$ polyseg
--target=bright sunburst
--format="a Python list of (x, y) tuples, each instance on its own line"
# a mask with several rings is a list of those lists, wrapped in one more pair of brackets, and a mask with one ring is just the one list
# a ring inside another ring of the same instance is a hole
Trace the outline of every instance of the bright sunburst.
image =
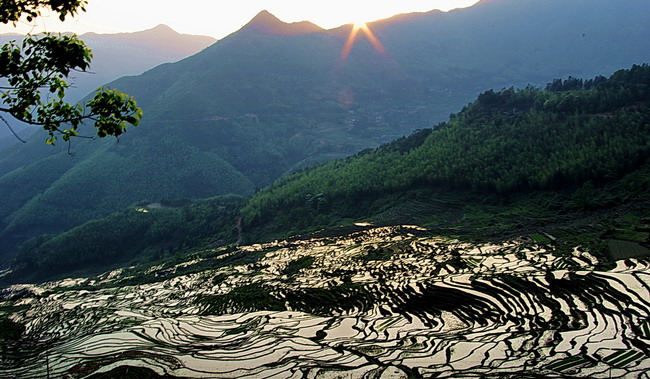
[(353, 28), (358, 29), (364, 29), (368, 28), (366, 22), (360, 21), (359, 22), (355, 22)]
[(385, 49), (381, 43), (372, 31), (366, 22), (355, 22), (341, 52), (341, 59), (344, 60), (348, 57), (353, 47), (356, 42), (358, 34), (360, 30), (364, 33), (377, 52), (385, 56)]

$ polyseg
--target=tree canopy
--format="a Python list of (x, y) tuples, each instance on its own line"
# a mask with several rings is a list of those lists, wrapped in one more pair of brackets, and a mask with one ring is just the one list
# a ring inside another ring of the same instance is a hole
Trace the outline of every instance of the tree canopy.
[(55, 12), (59, 13), (59, 18), (62, 22), (69, 15), (74, 16), (80, 10), (85, 11), (86, 0), (47, 0), (43, 1), (39, 0), (3, 0), (0, 10), (0, 22), (5, 23), (19, 21), (21, 17), (25, 16), (28, 22), (30, 22), (40, 15), (40, 10), (44, 8), (48, 8)]
[[(642, 167), (650, 159), (650, 66), (644, 64), (614, 73), (609, 79), (599, 78), (576, 82), (574, 78), (550, 83), (546, 91), (532, 87), (486, 91), (447, 122), (432, 129), (425, 129), (376, 149), (365, 151), (344, 160), (334, 161), (284, 177), (254, 195), (242, 210), (244, 225), (246, 229), (274, 224), (284, 228), (316, 229), (332, 219), (335, 214), (353, 218), (362, 201), (370, 202), (415, 189), (457, 191), (472, 191), (477, 194), (494, 194), (504, 198), (537, 191), (578, 192), (575, 199), (587, 204), (590, 186), (602, 187)], [(613, 197), (624, 197), (617, 193)]]
[[(138, 125), (143, 113), (133, 98), (114, 89), (99, 88), (92, 99), (85, 104), (71, 104), (65, 101), (65, 90), (71, 86), (67, 80), (71, 72), (88, 70), (92, 57), (92, 51), (75, 35), (70, 36), (58, 34), (44, 33), (38, 36), (27, 35), (21, 43), (12, 41), (2, 46), (0, 53), (0, 111), (8, 114), (17, 120), (32, 125), (40, 126), (49, 133), (48, 144), (53, 144), (59, 135), (65, 142), (79, 135), (78, 129), (86, 121), (93, 121), (98, 137), (117, 136), (126, 131), (127, 124)], [(61, 20), (85, 10), (86, 1), (72, 0), (14, 0), (3, 1), (0, 7), (0, 23), (15, 23), (23, 17), (30, 21), (39, 16), (41, 9), (49, 9), (58, 13)], [(11, 128), (7, 120), (0, 115), (0, 119)]]

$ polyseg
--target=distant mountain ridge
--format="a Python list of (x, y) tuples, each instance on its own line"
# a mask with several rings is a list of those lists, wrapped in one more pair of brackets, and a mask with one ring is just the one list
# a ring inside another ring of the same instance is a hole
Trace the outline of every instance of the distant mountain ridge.
[(259, 13), (248, 23), (244, 27), (244, 29), (253, 30), (263, 33), (282, 35), (297, 35), (322, 32), (325, 30), (311, 22), (305, 21), (290, 23), (286, 23), (280, 20), (269, 12), (264, 10)]
[[(109, 34), (86, 33), (79, 36), (92, 50), (94, 55), (88, 74), (78, 72), (73, 79), (73, 87), (68, 90), (68, 94), (75, 102), (101, 85), (127, 75), (137, 75), (160, 64), (177, 61), (198, 52), (217, 41), (214, 37), (183, 34), (178, 33), (168, 26), (164, 25), (159, 25), (150, 29), (137, 32)], [(15, 34), (0, 34), (0, 43), (5, 43), (10, 40), (21, 40), (23, 35)]]
[(139, 201), (157, 201), (163, 198), (199, 198), (231, 193), (250, 194), (283, 175), (323, 161), (346, 156), (391, 141), (420, 128), (430, 128), (487, 89), (531, 84), (544, 86), (551, 77), (591, 77), (650, 60), (650, 25), (645, 22), (650, 6), (646, 0), (629, 0), (623, 4), (613, 0), (505, 0), (481, 2), (474, 7), (447, 12), (431, 12), (378, 21), (369, 25), (386, 50), (382, 55), (361, 32), (347, 59), (340, 58), (351, 25), (331, 30), (296, 34), (296, 30), (313, 30), (284, 23), (263, 12), (256, 21), (198, 53), (176, 63), (161, 65), (138, 76), (122, 78), (109, 84), (134, 96), (146, 112), (142, 125), (129, 131), (119, 142), (74, 141), (75, 158), (69, 157), (63, 146), (54, 149), (44, 146), (39, 138), (0, 157), (0, 192), (7, 194), (0, 202), (0, 241), (8, 251), (19, 242), (42, 233), (57, 233), (88, 220), (108, 214)]
[[(67, 90), (67, 94), (69, 101), (77, 102), (89, 93), (104, 84), (126, 75), (138, 75), (160, 64), (177, 61), (200, 51), (217, 41), (214, 37), (182, 34), (165, 25), (159, 25), (154, 28), (138, 32), (110, 34), (88, 33), (79, 36), (93, 51), (94, 58), (87, 73), (73, 73), (72, 78), (72, 87)], [(4, 125), (0, 125), (0, 150), (12, 145), (18, 142)], [(24, 35), (8, 33), (0, 35), (0, 45), (12, 40), (21, 40)], [(23, 128), (19, 125), (15, 125), (17, 131)]]
[(216, 42), (215, 38), (209, 36), (182, 34), (177, 32), (168, 25), (160, 24), (155, 27), (141, 31), (135, 32), (128, 32), (111, 34), (89, 33), (83, 34), (79, 37), (83, 40), (98, 40), (122, 42), (126, 40), (130, 43), (139, 44), (150, 47), (169, 51), (171, 53), (175, 53), (189, 56)]

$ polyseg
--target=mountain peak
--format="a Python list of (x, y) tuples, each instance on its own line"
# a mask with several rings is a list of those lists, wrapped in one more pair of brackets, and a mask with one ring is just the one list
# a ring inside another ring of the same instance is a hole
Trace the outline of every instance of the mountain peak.
[(167, 25), (163, 24), (160, 24), (150, 29), (147, 30), (150, 31), (154, 31), (162, 33), (179, 33), (174, 30), (174, 29)]
[(286, 24), (271, 13), (266, 10), (262, 10), (250, 21), (248, 25), (262, 24), (263, 25)]
[(245, 25), (243, 29), (256, 31), (264, 34), (287, 35), (294, 35), (314, 33), (322, 31), (324, 30), (313, 23), (306, 21), (287, 23), (279, 19), (267, 10), (262, 10), (247, 24)]

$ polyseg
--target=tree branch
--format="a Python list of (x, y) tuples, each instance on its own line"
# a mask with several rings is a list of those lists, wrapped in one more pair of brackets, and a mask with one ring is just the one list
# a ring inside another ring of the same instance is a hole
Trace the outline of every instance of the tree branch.
[[(74, 117), (62, 119), (50, 120), (44, 122), (40, 122), (26, 119), (12, 113), (11, 110), (7, 110), (0, 108), (0, 111), (6, 112), (10, 114), (15, 118), (22, 122), (32, 125), (37, 126), (43, 126), (57, 124), (76, 122), (80, 122), (86, 119), (90, 118), (90, 116), (95, 114), (82, 115), (78, 117)], [(32, 114), (37, 110), (36, 108), (32, 109)]]
[(0, 118), (5, 124), (16, 138), (16, 140), (17, 138), (20, 142), (25, 143), (27, 142), (18, 136), (18, 135), (11, 126), (5, 118), (1, 115), (0, 114)]

